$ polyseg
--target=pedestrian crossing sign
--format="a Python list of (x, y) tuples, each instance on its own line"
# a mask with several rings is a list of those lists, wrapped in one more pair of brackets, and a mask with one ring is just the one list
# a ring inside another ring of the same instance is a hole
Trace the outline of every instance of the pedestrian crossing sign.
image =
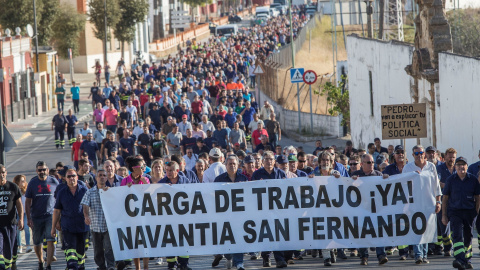
[(292, 68), (291, 70), (290, 68), (291, 82), (292, 83), (299, 83), (303, 82), (303, 80), (304, 68)]

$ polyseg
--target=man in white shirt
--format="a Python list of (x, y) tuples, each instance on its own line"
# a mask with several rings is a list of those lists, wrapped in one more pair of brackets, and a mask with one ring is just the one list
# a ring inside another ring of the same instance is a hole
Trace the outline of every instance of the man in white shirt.
[(185, 161), (186, 165), (186, 169), (191, 170), (195, 167), (196, 162), (198, 159), (198, 155), (193, 153), (193, 149), (191, 147), (187, 147), (186, 152), (186, 153), (183, 157)]
[(217, 148), (212, 148), (209, 153), (209, 159), (210, 167), (204, 172), (203, 179), (203, 183), (213, 183), (216, 177), (226, 172), (227, 171), (225, 165), (222, 164), (223, 157), (223, 153)]
[[(435, 213), (438, 213), (441, 209), (441, 203), (440, 199), (442, 194), (440, 186), (440, 182), (438, 177), (436, 168), (434, 164), (426, 160), (425, 154), (424, 147), (420, 145), (415, 145), (412, 150), (412, 154), (414, 158), (414, 162), (407, 163), (404, 167), (402, 173), (415, 172), (419, 173), (423, 171), (428, 171), (432, 173), (430, 179), (429, 179), (432, 183), (434, 190), (434, 194), (436, 201), (435, 209)], [(428, 244), (420, 244), (418, 245), (414, 245), (415, 263), (418, 264), (424, 263), (428, 263), (427, 256), (428, 248)]]
[(137, 123), (138, 125), (138, 114), (137, 109), (134, 105), (133, 107), (133, 101), (130, 99), (129, 98), (126, 108), (127, 112), (130, 113), (132, 119), (132, 123)]
[(178, 124), (179, 132), (181, 132), (183, 136), (186, 136), (186, 133), (188, 129), (192, 130), (193, 129), (191, 124), (188, 120), (187, 121), (188, 117), (185, 113), (182, 117), (182, 122), (181, 122)]
[(211, 121), (208, 121), (208, 119), (207, 115), (203, 115), (202, 118), (202, 124), (203, 130), (206, 134), (208, 129), (209, 130), (213, 133), (216, 129), (214, 125)]

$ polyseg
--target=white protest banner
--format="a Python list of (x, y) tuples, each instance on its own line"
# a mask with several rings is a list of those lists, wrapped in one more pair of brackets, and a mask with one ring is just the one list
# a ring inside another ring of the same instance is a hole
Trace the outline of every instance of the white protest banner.
[(390, 176), (387, 180), (380, 177), (366, 177), (357, 179), (326, 177), (265, 180), (240, 183), (223, 183), (168, 185), (155, 184), (149, 185), (135, 185), (131, 187), (116, 187), (100, 193), (116, 260), (132, 258), (187, 255), (222, 254), (257, 251), (394, 246), (433, 242), (436, 237), (436, 225), (434, 189), (436, 184), (428, 171), (421, 174), (413, 173)]

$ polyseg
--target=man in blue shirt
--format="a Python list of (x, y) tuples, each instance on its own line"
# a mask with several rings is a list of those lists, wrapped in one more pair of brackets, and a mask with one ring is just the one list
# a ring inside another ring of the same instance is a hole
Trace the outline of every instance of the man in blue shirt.
[(468, 165), (467, 160), (461, 156), (455, 159), (455, 166), (456, 172), (446, 179), (443, 192), (442, 207), (442, 222), (446, 227), (449, 222), (452, 233), (453, 246), (455, 259), (453, 262), (453, 267), (459, 269), (473, 269), (471, 262), (472, 254), (473, 223), (478, 214), (480, 207), (480, 184), (474, 175), (467, 173)]
[[(247, 182), (248, 178), (244, 175), (238, 171), (239, 163), (238, 158), (234, 155), (230, 155), (232, 156), (227, 157), (226, 164), (227, 172), (223, 173), (216, 177), (214, 182), (231, 183), (243, 182)], [(243, 253), (236, 253), (232, 254), (225, 254), (225, 258), (227, 259), (226, 266), (229, 270), (233, 265), (238, 270), (245, 270), (243, 263)], [(233, 258), (233, 263), (232, 261)]]
[(87, 139), (83, 141), (80, 147), (79, 156), (79, 160), (83, 158), (80, 158), (85, 151), (88, 155), (88, 157), (93, 163), (94, 168), (97, 169), (98, 164), (97, 160), (97, 156), (99, 156), (100, 150), (97, 143), (93, 140), (93, 134), (89, 132), (87, 135)]
[[(252, 176), (252, 181), (255, 180), (281, 179), (287, 178), (285, 172), (275, 167), (275, 156), (274, 152), (270, 151), (265, 151), (263, 155), (263, 167), (255, 171)], [(284, 252), (280, 251), (274, 251), (274, 256), (276, 263), (276, 268), (281, 268), (288, 267), (284, 256)], [(264, 252), (261, 253), (263, 260), (263, 267), (271, 267), (270, 258), (270, 251)]]
[(34, 248), (36, 254), (39, 259), (39, 269), (43, 270), (44, 261), (43, 260), (42, 243), (44, 238), (46, 238), (47, 244), (47, 256), (46, 269), (51, 269), (51, 264), (54, 252), (54, 243), (55, 239), (50, 233), (52, 228), (56, 228), (52, 224), (52, 218), (55, 201), (54, 194), (59, 182), (54, 177), (48, 176), (49, 173), (47, 165), (44, 161), (39, 161), (36, 166), (37, 176), (31, 179), (28, 184), (26, 193), (25, 208), (29, 227), (32, 228)]
[(80, 88), (77, 86), (76, 85), (75, 81), (72, 81), (72, 86), (70, 90), (72, 95), (72, 99), (74, 108), (74, 112), (77, 113), (79, 112), (79, 104), (80, 98), (79, 94), (80, 92)]
[(256, 112), (256, 111), (251, 105), (249, 101), (248, 100), (245, 104), (245, 109), (239, 114), (241, 114), (243, 118), (243, 122), (245, 123), (245, 127), (247, 128), (252, 120), (253, 120), (253, 116)]
[[(443, 241), (443, 248), (444, 256), (449, 257), (451, 256), (452, 242), (450, 232), (447, 228), (442, 222), (442, 209), (437, 215), (437, 237), (438, 239), (434, 250), (434, 254), (438, 255), (442, 255), (442, 248), (441, 246)], [(445, 186), (446, 181), (451, 175), (456, 174), (455, 163), (457, 152), (454, 148), (448, 148), (445, 152), (445, 162), (441, 164), (436, 167), (438, 176), (440, 180), (440, 184), (442, 191)]]
[(128, 136), (130, 135), (130, 133), (129, 129), (125, 129), (123, 132), (123, 138), (120, 139), (119, 142), (121, 146), (121, 154), (124, 159), (125, 159), (129, 156), (134, 155), (134, 147), (135, 141), (132, 137)]
[[(85, 240), (88, 234), (89, 226), (85, 224), (85, 218), (83, 212), (83, 207), (81, 204), (83, 197), (88, 190), (86, 186), (77, 184), (77, 172), (73, 169), (67, 169), (66, 176), (68, 187), (59, 190), (55, 204), (51, 232), (51, 237), (56, 237), (56, 225), (60, 220), (65, 247), (65, 252), (68, 269), (84, 269), (85, 257)], [(62, 218), (60, 219), (60, 213)]]
[(399, 145), (397, 145), (394, 149), (394, 163), (388, 165), (382, 173), (390, 175), (390, 176), (402, 173), (403, 167), (404, 167), (406, 163), (405, 156), (405, 152), (403, 146)]
[[(179, 173), (180, 168), (178, 163), (174, 161), (170, 161), (165, 163), (165, 168), (166, 176), (157, 183), (162, 184), (188, 184), (193, 183), (189, 179)], [(175, 269), (178, 265), (178, 269), (188, 269), (189, 257), (187, 254), (186, 256), (166, 256), (168, 267), (168, 269)], [(178, 257), (178, 264), (177, 262), (177, 257)]]

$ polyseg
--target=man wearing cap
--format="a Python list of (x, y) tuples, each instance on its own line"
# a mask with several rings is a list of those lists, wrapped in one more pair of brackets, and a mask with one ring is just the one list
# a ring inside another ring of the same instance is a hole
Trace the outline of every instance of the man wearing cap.
[[(451, 230), (447, 230), (447, 226), (442, 223), (443, 208), (442, 206), (442, 210), (437, 214), (437, 233), (438, 241), (436, 244), (434, 252), (435, 255), (442, 255), (442, 250), (441, 245), (443, 241), (443, 248), (444, 256), (451, 257), (452, 241), (450, 234)], [(453, 148), (449, 148), (445, 150), (445, 162), (437, 166), (436, 169), (440, 180), (440, 184), (442, 191), (448, 178), (456, 173), (456, 169), (455, 162), (457, 155), (457, 151)]]
[[(263, 155), (263, 167), (255, 171), (252, 176), (252, 180), (283, 179), (288, 178), (285, 172), (275, 167), (275, 154), (271, 151), (265, 151)], [(281, 268), (288, 267), (284, 256), (284, 252), (280, 251), (274, 251), (274, 256), (276, 263), (276, 268)], [(270, 251), (266, 252), (262, 252), (263, 263), (263, 267), (271, 267), (270, 258)]]
[(99, 190), (104, 189), (106, 192), (108, 188), (106, 185), (107, 179), (107, 172), (103, 169), (99, 169), (97, 175), (97, 185), (87, 191), (81, 201), (81, 205), (83, 206), (83, 211), (85, 218), (85, 224), (90, 226), (94, 247), (94, 259), (99, 269), (106, 270), (115, 270), (115, 265), (113, 250), (111, 244), (105, 217), (100, 198)]
[[(379, 171), (374, 169), (374, 162), (372, 154), (364, 154), (361, 159), (361, 166), (360, 170), (353, 172), (351, 178), (356, 181), (358, 177), (375, 176), (382, 176), (384, 179), (389, 177), (387, 174), (383, 174)], [(388, 259), (386, 255), (384, 247), (376, 247), (376, 253), (379, 264), (384, 264), (388, 262)], [(360, 248), (359, 250), (361, 262), (360, 265), (368, 265), (368, 259), (369, 255), (368, 252), (368, 248)]]
[[(414, 158), (414, 162), (407, 163), (404, 167), (402, 173), (416, 172), (419, 173), (423, 171), (427, 171), (431, 173), (430, 176), (431, 176), (429, 180), (434, 188), (434, 195), (436, 199), (435, 213), (439, 213), (441, 209), (442, 202), (440, 201), (441, 195), (442, 195), (436, 168), (434, 164), (430, 162), (425, 159), (425, 154), (423, 146), (417, 145), (412, 148), (412, 155)], [(428, 244), (419, 244), (414, 246), (415, 263), (417, 264), (426, 263), (430, 263), (427, 259), (428, 248)], [(404, 250), (404, 254), (400, 254), (402, 261), (406, 259), (408, 252)], [(404, 248), (408, 248), (408, 246), (403, 246)]]
[(453, 267), (459, 269), (473, 269), (471, 262), (473, 251), (472, 253), (473, 224), (474, 220), (478, 214), (480, 207), (480, 184), (477, 178), (473, 175), (467, 172), (468, 166), (467, 160), (461, 156), (455, 159), (455, 166), (456, 172), (446, 179), (443, 191), (442, 208), (442, 223), (446, 226), (450, 221), (450, 228), (452, 232), (453, 247), (455, 260), (453, 262)]
[(68, 126), (68, 122), (67, 118), (63, 115), (63, 110), (60, 108), (58, 108), (58, 113), (53, 117), (52, 121), (51, 130), (55, 130), (55, 143), (57, 151), (60, 146), (62, 150), (63, 149), (64, 149), (65, 142), (64, 140), (64, 136)]
[(210, 167), (206, 170), (205, 171), (203, 177), (203, 183), (212, 183), (216, 180), (214, 179), (221, 174), (226, 172), (226, 167), (222, 163), (223, 155), (219, 148), (212, 148), (209, 153), (209, 161)]
[(187, 129), (192, 130), (192, 126), (190, 122), (188, 121), (188, 117), (185, 113), (182, 117), (182, 120), (178, 125), (179, 132), (184, 136), (188, 135), (187, 134)]
[[(215, 178), (214, 182), (227, 183), (247, 182), (249, 180), (246, 176), (239, 172), (239, 163), (238, 158), (234, 155), (232, 155), (227, 158), (226, 163), (226, 171)], [(225, 254), (225, 258), (227, 259), (226, 267), (229, 269), (233, 266), (238, 270), (244, 270), (243, 261), (243, 253), (235, 253), (233, 254)]]
[(256, 170), (255, 164), (255, 160), (253, 156), (251, 155), (247, 155), (243, 160), (243, 167), (242, 174), (243, 174), (247, 177), (249, 181), (253, 180), (251, 179), (253, 174)]
[(405, 152), (403, 146), (399, 145), (397, 145), (394, 150), (395, 150), (394, 155), (394, 162), (386, 167), (383, 173), (386, 174), (390, 175), (394, 175), (402, 173), (402, 171), (406, 163), (405, 156)]
[(287, 156), (284, 155), (280, 155), (276, 157), (276, 164), (277, 168), (278, 168), (285, 172), (286, 176), (286, 178), (294, 178), (298, 177), (297, 175), (289, 170), (289, 162)]
[(425, 154), (427, 161), (431, 162), (432, 163), (436, 166), (440, 165), (442, 163), (438, 158), (437, 149), (433, 146), (428, 146), (425, 150)]
[(293, 173), (299, 177), (307, 177), (308, 175), (307, 173), (303, 171), (298, 169), (298, 161), (299, 161), (296, 155), (292, 154), (289, 154), (288, 157), (288, 170)]

